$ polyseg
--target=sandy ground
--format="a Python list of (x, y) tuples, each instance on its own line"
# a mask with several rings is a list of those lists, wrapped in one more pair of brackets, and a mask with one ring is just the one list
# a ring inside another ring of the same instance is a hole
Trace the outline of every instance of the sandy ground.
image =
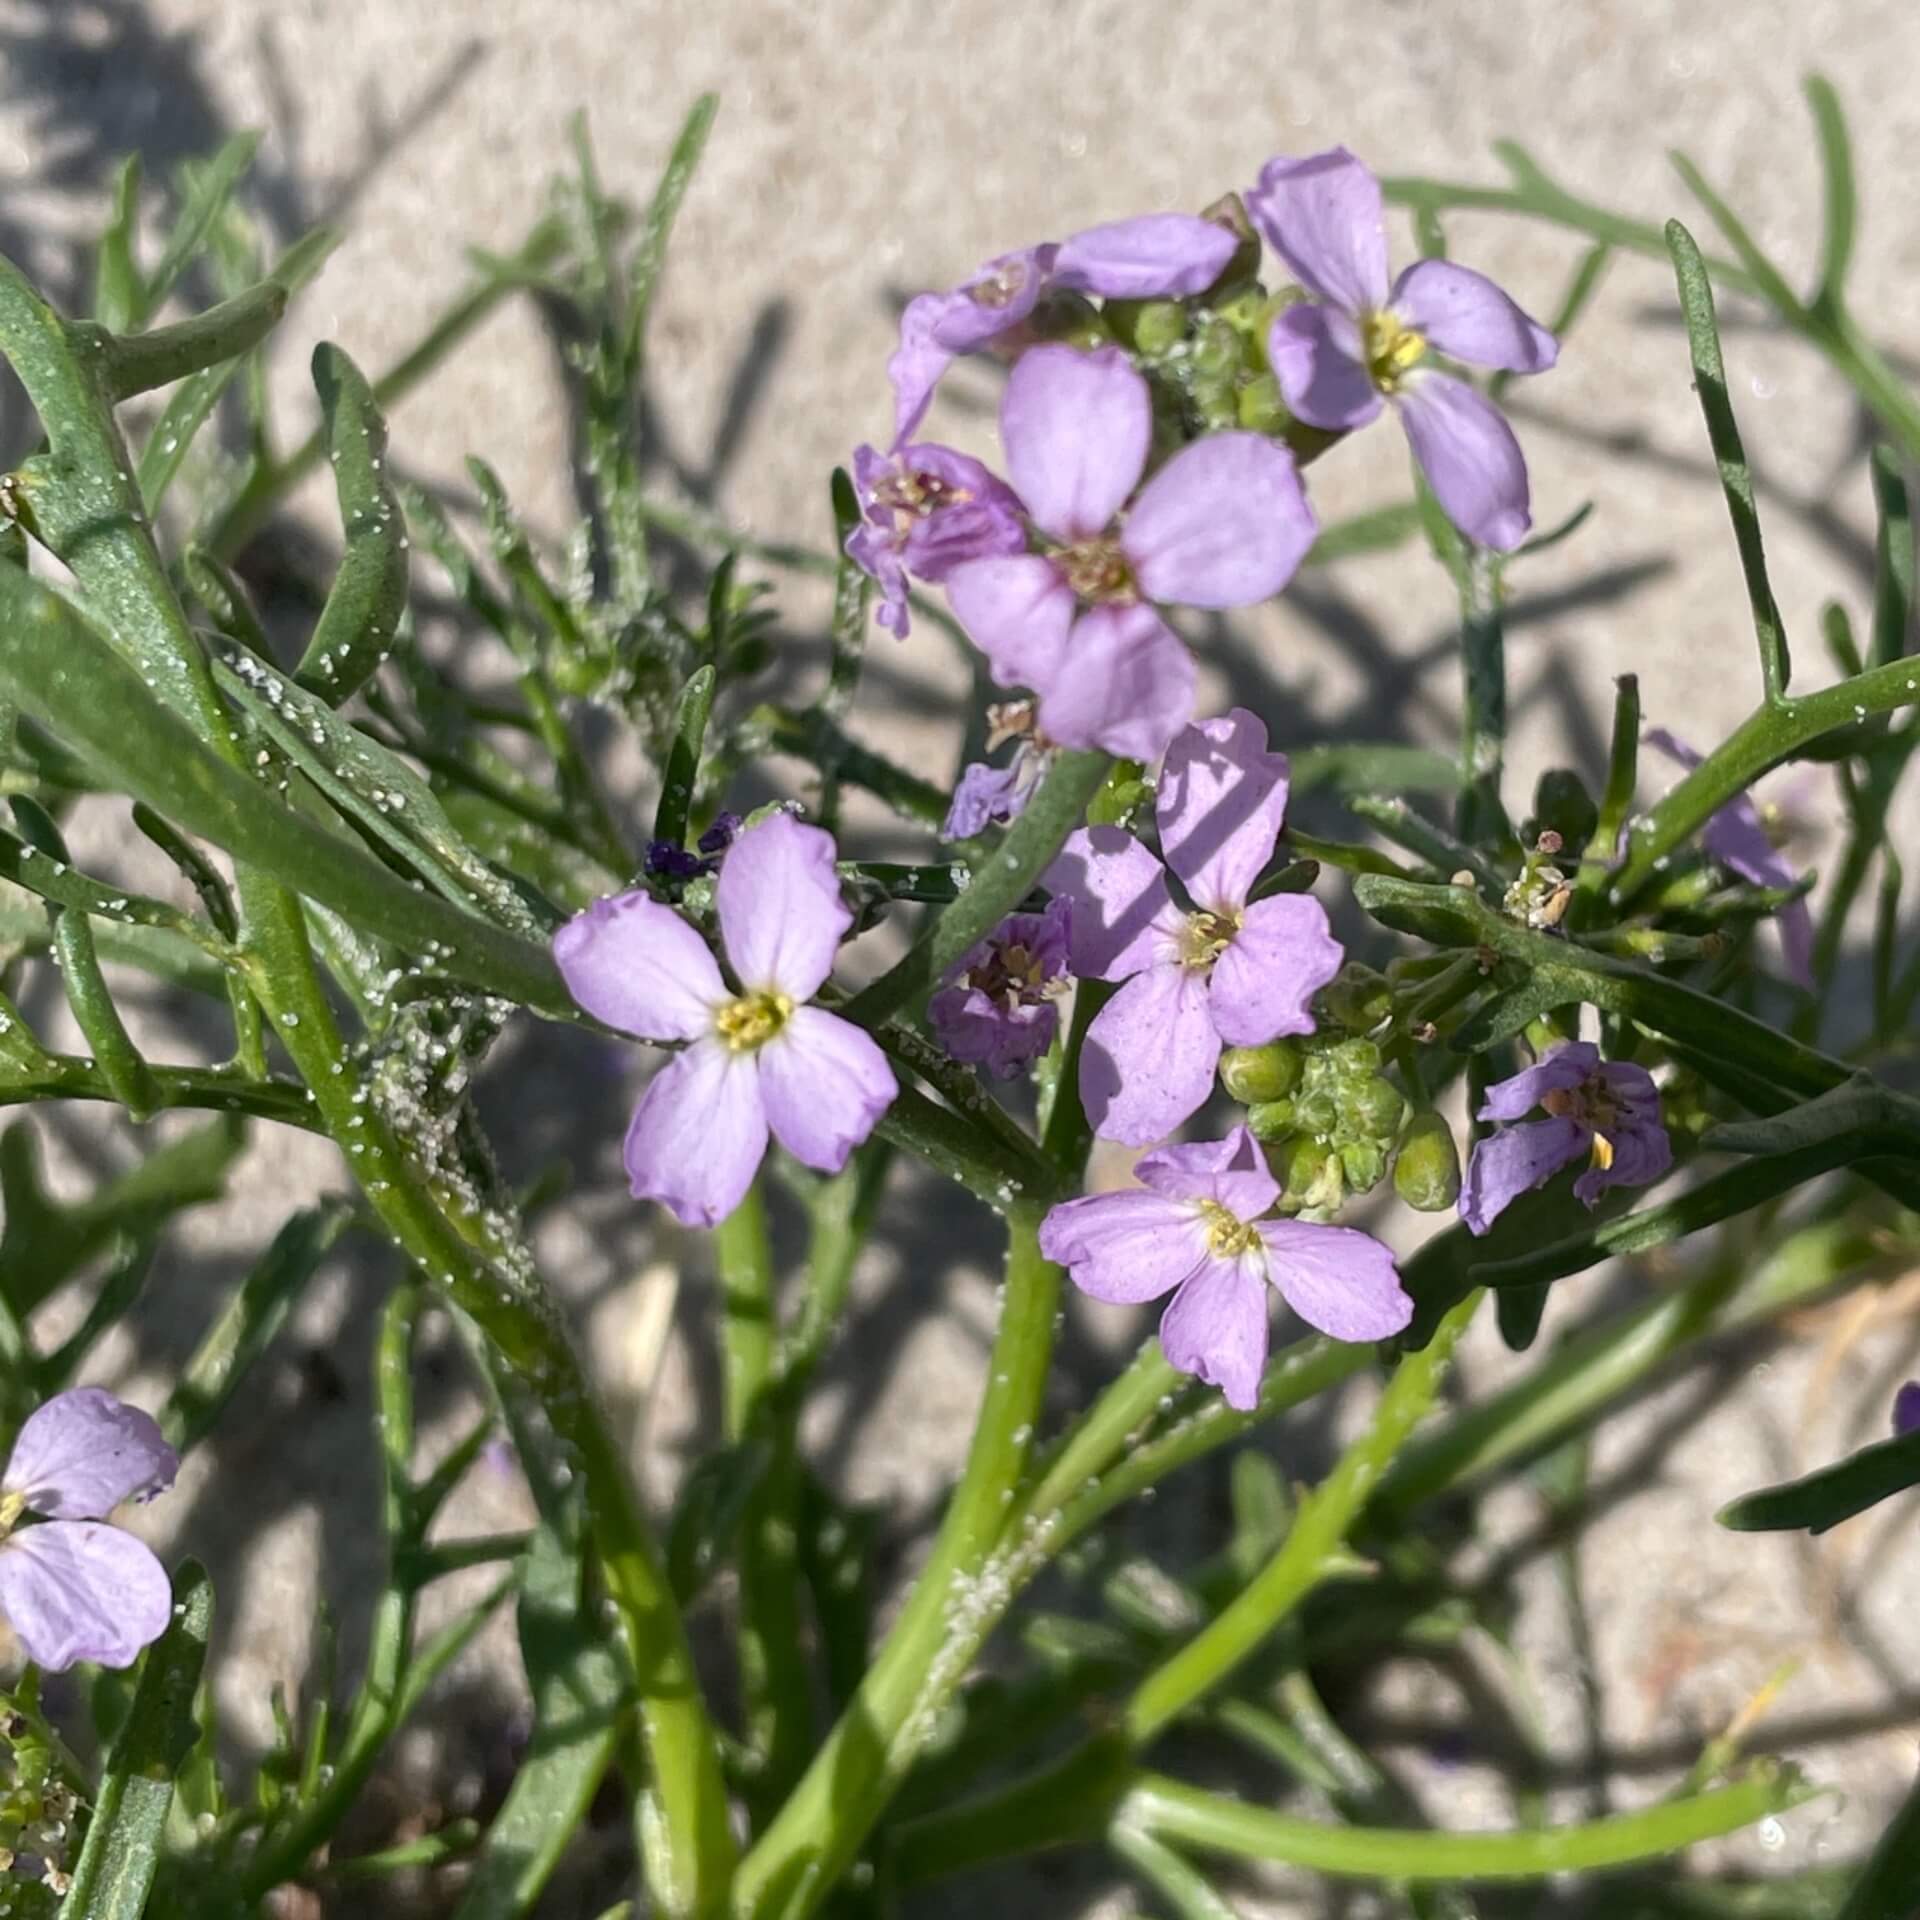
[[(286, 322), (275, 380), (298, 418), (311, 342), (331, 337), (375, 369), (404, 351), (463, 281), (465, 246), (509, 247), (537, 214), (575, 106), (588, 112), (606, 180), (643, 195), (692, 94), (717, 87), (723, 114), (679, 231), (652, 338), (659, 477), (766, 538), (821, 540), (827, 469), (889, 421), (882, 368), (900, 295), (955, 279), (987, 254), (1135, 210), (1205, 204), (1273, 154), (1345, 142), (1382, 170), (1494, 180), (1489, 142), (1515, 136), (1572, 189), (1647, 219), (1678, 213), (1706, 233), (1663, 155), (1683, 145), (1798, 279), (1814, 259), (1820, 197), (1799, 76), (1819, 65), (1852, 110), (1864, 204), (1855, 306), (1876, 336), (1920, 357), (1920, 229), (1911, 192), (1920, 14), (1894, 0), (1676, 11), (1655, 0), (1384, 6), (814, 5), (204, 0), (0, 2), (0, 244), (70, 297), (113, 157), (138, 146), (154, 178), (241, 125), (263, 128), (261, 194), (280, 228), (337, 218), (347, 241)], [(1743, 1844), (1742, 1858), (1784, 1868), (1862, 1846), (1914, 1769), (1919, 1559), (1904, 1511), (1812, 1552), (1719, 1534), (1708, 1517), (1725, 1497), (1877, 1432), (1905, 1335), (1883, 1330), (1815, 1379), (1824, 1322), (1787, 1345), (1740, 1348), (1607, 1428), (1597, 1464), (1625, 1490), (1581, 1544), (1610, 1777), (1622, 1805), (1644, 1799), (1788, 1657), (1801, 1661), (1769, 1730), (1843, 1791)], [(1638, 671), (1649, 717), (1711, 742), (1758, 693), (1742, 594), (1661, 262), (1619, 259), (1558, 373), (1514, 395), (1543, 526), (1595, 502), (1581, 535), (1517, 573), (1510, 631), (1516, 799), (1555, 757), (1598, 770), (1610, 676)], [(365, 1361), (382, 1265), (342, 1258), (274, 1353), (255, 1393), (151, 1523), (213, 1563), (222, 1593), (222, 1704), (241, 1745), (264, 1738), (268, 1686), (298, 1683), (316, 1588), (342, 1608), (351, 1658), (369, 1569)], [(630, 1063), (547, 1035), (507, 1045), (486, 1094), (515, 1171), (564, 1155), (578, 1187), (540, 1249), (581, 1316), (609, 1392), (630, 1417), (656, 1368), (656, 1330), (685, 1257), (678, 1316), (635, 1453), (651, 1493), (666, 1497), (689, 1438), (711, 1430), (717, 1389), (700, 1249), (634, 1215), (615, 1166)], [(992, 1305), (987, 1227), (958, 1215), (929, 1261), (924, 1190), (901, 1189), (860, 1279), (861, 1313), (827, 1380), (808, 1439), (835, 1486), (887, 1506), (900, 1550), (932, 1512), (975, 1400)], [(1316, 574), (1237, 636), (1209, 692), (1259, 704), (1283, 744), (1347, 737), (1450, 742), (1457, 712), (1445, 580), (1413, 553)], [(1732, 389), (1759, 473), (1774, 582), (1806, 675), (1822, 674), (1814, 622), (1826, 598), (1864, 609), (1871, 563), (1861, 424), (1821, 362), (1727, 303)], [(395, 417), (394, 458), (410, 472), (458, 485), (463, 454), (484, 450), (533, 524), (557, 534), (571, 511), (552, 351), (530, 313), (512, 308)], [(141, 1321), (102, 1361), (109, 1377), (157, 1392), (226, 1281), (266, 1240), (288, 1195), (336, 1182), (329, 1154), (303, 1138), (260, 1137), (229, 1202), (197, 1214), (167, 1246)], [(875, 655), (859, 723), (895, 750), (951, 763), (965, 680), (936, 634)], [(499, 1642), (462, 1668), (408, 1764), (457, 1803), (514, 1709)], [(1433, 1731), (1461, 1702), (1407, 1680), (1377, 1710), (1437, 1820), (1500, 1824), (1510, 1812), (1483, 1772), (1432, 1764)], [(1480, 215), (1449, 222), (1454, 253), (1550, 312), (1582, 243), (1550, 230)], [(1541, 1684), (1550, 1748), (1575, 1768), (1585, 1670), (1544, 1565), (1518, 1629)], [(1326, 517), (1398, 496), (1402, 453), (1383, 429), (1315, 471)], [(1057, 1393), (1062, 1410), (1081, 1400), (1132, 1335), (1113, 1314), (1074, 1313)], [(125, 1128), (67, 1114), (43, 1120), (65, 1182), (130, 1157)], [(1095, 1877), (1012, 1882), (1009, 1911), (1123, 1911)], [(971, 445), (990, 440), (989, 384), (961, 375), (933, 425)], [(1161, 1544), (1201, 1552), (1220, 1538), (1213, 1493), (1151, 1523)], [(525, 1494), (506, 1477), (477, 1485), (463, 1517), (477, 1528), (516, 1524)], [(458, 1370), (449, 1355), (426, 1406), (437, 1436), (458, 1425)], [(1326, 1446), (1319, 1427), (1271, 1441), (1295, 1472)], [(1260, 1911), (1357, 1914), (1308, 1889)], [(817, 623), (816, 590), (784, 584), (789, 627)], [(1488, 1524), (1525, 1531), (1532, 1495), (1496, 1501)], [(1493, 1378), (1503, 1362), (1491, 1340), (1469, 1356), (1468, 1380)], [(178, 1033), (175, 1009), (155, 1001), (144, 1031)]]

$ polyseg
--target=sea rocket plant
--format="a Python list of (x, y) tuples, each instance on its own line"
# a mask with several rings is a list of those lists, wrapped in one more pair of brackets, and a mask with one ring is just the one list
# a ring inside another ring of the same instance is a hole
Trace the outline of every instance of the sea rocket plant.
[[(22, 1425), (0, 1485), (0, 1610), (31, 1659), (46, 1670), (61, 1671), (82, 1660), (124, 1668), (165, 1631), (173, 1608), (169, 1575), (145, 1543), (104, 1521), (118, 1505), (171, 1488), (180, 1462), (150, 1416), (96, 1387), (58, 1393), (38, 1407)], [(19, 1526), (27, 1513), (44, 1516), (39, 1525)]]
[(657, 1200), (688, 1226), (714, 1226), (744, 1198), (772, 1134), (799, 1161), (835, 1173), (871, 1131), (898, 1091), (892, 1070), (870, 1035), (837, 1016), (807, 1004), (825, 982), (853, 917), (841, 898), (830, 835), (777, 812), (739, 834), (723, 857), (715, 892), (720, 934), (737, 986), (728, 984), (707, 944), (684, 918), (643, 890), (601, 900), (559, 929), (552, 946), (569, 991), (581, 1008), (622, 1031), (659, 1043), (685, 1043), (683, 1051), (651, 1081), (635, 1110), (624, 1146), (634, 1196)]
[(1141, 1157), (1134, 1169), (1140, 1188), (1081, 1197), (1054, 1207), (1040, 1227), (1041, 1248), (1090, 1297), (1112, 1304), (1136, 1304), (1173, 1293), (1159, 1328), (1167, 1362), (1220, 1388), (1229, 1405), (1246, 1412), (1254, 1408), (1269, 1346), (1269, 1285), (1309, 1324), (1339, 1340), (1384, 1339), (1407, 1326), (1413, 1311), (1386, 1246), (1356, 1230), (1269, 1217), (1281, 1192), (1250, 1130), (1240, 1125), (1222, 1140), (1167, 1147)]
[[(1165, 1138), (1208, 1097), (1223, 1045), (1250, 1046), (1313, 1031), (1310, 997), (1337, 973), (1343, 956), (1320, 903), (1300, 893), (1251, 900), (1251, 889), (1273, 854), (1288, 803), (1287, 757), (1266, 751), (1266, 728), (1252, 712), (1236, 710), (1188, 729), (1172, 743), (1160, 776), (1155, 808), (1162, 858), (1118, 827), (1084, 828), (1069, 837), (1047, 880), (1072, 903), (1071, 950), (1076, 975), (1125, 984), (1088, 1027), (1078, 1080), (1087, 1114), (1100, 1136), (1139, 1146)], [(1177, 904), (1168, 884), (1169, 869), (1185, 891), (1189, 905)]]

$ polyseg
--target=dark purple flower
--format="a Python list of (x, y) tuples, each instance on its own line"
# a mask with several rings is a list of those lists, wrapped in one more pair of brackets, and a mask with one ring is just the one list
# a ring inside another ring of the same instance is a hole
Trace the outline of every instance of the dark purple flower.
[(938, 583), (962, 560), (1025, 552), (1027, 540), (1019, 502), (1009, 488), (978, 461), (941, 445), (923, 444), (899, 448), (890, 458), (865, 445), (854, 454), (854, 480), (864, 518), (847, 539), (847, 553), (882, 589), (877, 622), (902, 638), (909, 631), (908, 575)]
[(740, 814), (723, 809), (715, 817), (712, 823), (698, 838), (697, 845), (700, 853), (715, 861), (732, 843), (741, 830), (743, 823)]
[(685, 1225), (712, 1227), (741, 1203), (773, 1134), (798, 1160), (823, 1172), (837, 1172), (895, 1098), (897, 1083), (884, 1055), (863, 1029), (808, 1003), (825, 981), (853, 916), (842, 901), (830, 835), (777, 812), (741, 834), (724, 854), (715, 891), (719, 931), (740, 990), (729, 987), (705, 941), (673, 910), (639, 889), (597, 902), (557, 931), (552, 948), (571, 995), (589, 1014), (646, 1040), (689, 1043), (650, 1083), (637, 1105), (624, 1145), (634, 1196), (659, 1200)]
[(1248, 1046), (1314, 1030), (1309, 999), (1339, 970), (1343, 952), (1318, 901), (1299, 893), (1249, 902), (1250, 889), (1271, 857), (1284, 819), (1288, 789), (1288, 760), (1266, 750), (1266, 728), (1250, 711), (1237, 710), (1186, 730), (1171, 745), (1157, 786), (1156, 815), (1163, 857), (1193, 903), (1189, 912), (1174, 903), (1162, 863), (1139, 840), (1117, 828), (1083, 828), (1068, 839), (1046, 882), (1072, 900), (1071, 965), (1076, 976), (1127, 982), (1091, 1022), (1082, 1055), (1079, 1085), (1088, 1116), (1100, 1136), (1139, 1146), (1166, 1137), (1208, 1098), (1222, 1045)]
[(1152, 439), (1148, 384), (1116, 347), (1087, 352), (1045, 345), (1024, 354), (1009, 378), (1001, 409), (1001, 436), (1009, 473), (1033, 524), (1055, 544), (1048, 551), (969, 561), (952, 569), (945, 584), (955, 614), (987, 658), (997, 684), (1033, 689), (1039, 727), (1056, 743), (1145, 760), (1156, 758), (1190, 715), (1196, 671), (1186, 647), (1155, 609), (1155, 602), (1218, 609), (1256, 604), (1280, 590), (1312, 542), (1316, 526), (1289, 453), (1259, 433), (1215, 433), (1183, 448), (1140, 489)]
[(1185, 298), (1210, 286), (1231, 259), (1238, 240), (1228, 227), (1202, 217), (1168, 213), (1142, 216), (1089, 229), (1060, 244), (1046, 244), (997, 257), (954, 290), (917, 296), (903, 311), (899, 346), (887, 365), (895, 396), (897, 448), (911, 436), (924, 416), (938, 382), (954, 358), (1008, 337), (1027, 322), (1044, 294), (1055, 289), (1120, 299)]
[(1135, 1168), (1140, 1188), (1075, 1199), (1053, 1207), (1040, 1227), (1040, 1247), (1090, 1297), (1113, 1304), (1136, 1304), (1173, 1292), (1159, 1329), (1168, 1363), (1221, 1388), (1229, 1405), (1246, 1412), (1255, 1407), (1269, 1343), (1267, 1287), (1271, 1284), (1302, 1319), (1337, 1340), (1384, 1339), (1408, 1326), (1413, 1310), (1388, 1249), (1364, 1233), (1334, 1226), (1267, 1218), (1281, 1191), (1249, 1129), (1241, 1125), (1221, 1141), (1168, 1147), (1142, 1157)]
[(684, 882), (697, 878), (711, 870), (708, 863), (674, 842), (656, 839), (649, 842), (646, 850), (644, 866), (647, 873), (663, 878)]
[(1471, 385), (1424, 364), (1433, 350), (1475, 366), (1534, 374), (1552, 367), (1557, 343), (1490, 280), (1439, 258), (1417, 262), (1389, 286), (1381, 191), (1377, 179), (1345, 148), (1303, 157), (1270, 160), (1246, 203), (1255, 223), (1297, 279), (1319, 301), (1286, 307), (1273, 321), (1268, 342), (1269, 360), (1288, 407), (1301, 421), (1328, 430), (1352, 430), (1377, 418), (1384, 400), (1393, 402), (1423, 473), (1446, 514), (1474, 540), (1503, 552), (1518, 546), (1530, 527), (1527, 473), (1519, 444), (1499, 411)]
[[(1489, 1088), (1478, 1118), (1498, 1126), (1473, 1147), (1459, 1201), (1460, 1216), (1474, 1235), (1484, 1235), (1509, 1204), (1583, 1157), (1591, 1163), (1574, 1185), (1574, 1195), (1590, 1208), (1612, 1186), (1645, 1186), (1662, 1178), (1672, 1165), (1671, 1145), (1662, 1121), (1659, 1094), (1646, 1068), (1630, 1062), (1604, 1062), (1593, 1044), (1573, 1041), (1554, 1050), (1533, 1066)], [(1537, 1107), (1549, 1117), (1531, 1122), (1524, 1117)]]
[[(1744, 792), (1713, 813), (1701, 831), (1701, 843), (1714, 860), (1753, 885), (1771, 888), (1792, 888), (1802, 879), (1772, 842), (1757, 804)], [(1781, 907), (1775, 917), (1787, 975), (1796, 985), (1810, 992), (1815, 986), (1812, 964), (1814, 933), (1810, 908), (1804, 894)], [(1704, 756), (1665, 728), (1647, 728), (1645, 741), (1690, 771), (1701, 764)]]
[(986, 1067), (995, 1077), (1006, 1079), (1048, 1051), (1057, 1027), (1057, 996), (1068, 983), (1069, 904), (1056, 896), (1041, 913), (1010, 915), (988, 939), (973, 949), (948, 977), (950, 983), (934, 995), (927, 1009), (931, 1026), (954, 1060)]
[(1903, 1436), (1920, 1430), (1920, 1380), (1905, 1382), (1896, 1393), (1892, 1413), (1892, 1425), (1895, 1436)]
[[(123, 1669), (166, 1630), (172, 1607), (171, 1581), (153, 1553), (134, 1536), (102, 1522), (115, 1507), (171, 1487), (180, 1462), (151, 1417), (98, 1388), (80, 1388), (54, 1395), (27, 1418), (17, 1437), (0, 1489), (0, 1606), (29, 1657), (42, 1668), (60, 1672), (81, 1659)], [(14, 1531), (23, 1511), (45, 1516), (44, 1523)]]

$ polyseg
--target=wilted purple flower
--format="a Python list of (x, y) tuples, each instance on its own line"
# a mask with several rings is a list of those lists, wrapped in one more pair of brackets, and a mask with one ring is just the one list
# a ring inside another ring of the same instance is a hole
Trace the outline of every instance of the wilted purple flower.
[(982, 761), (968, 764), (961, 772), (940, 834), (944, 840), (968, 840), (992, 824), (1004, 824), (1019, 816), (1050, 762), (1055, 745), (1035, 725), (1034, 703), (1027, 699), (988, 705), (986, 749), (991, 752), (1012, 739), (1019, 743), (1004, 769)]
[[(81, 1659), (123, 1669), (166, 1630), (172, 1610), (171, 1581), (155, 1555), (134, 1536), (102, 1522), (117, 1505), (170, 1488), (180, 1462), (150, 1416), (97, 1387), (57, 1393), (27, 1418), (16, 1440), (0, 1488), (0, 1608), (31, 1659), (42, 1668), (61, 1672)], [(45, 1516), (44, 1523), (13, 1531), (24, 1511)]]
[(1012, 914), (949, 974), (949, 983), (929, 1001), (928, 1017), (935, 1032), (954, 1060), (984, 1066), (998, 1078), (1007, 1078), (1047, 1051), (1057, 1027), (1057, 996), (1068, 982), (1069, 904), (1063, 897), (1055, 897), (1040, 914)]
[(1068, 839), (1046, 882), (1072, 901), (1071, 962), (1075, 975), (1127, 983), (1092, 1021), (1082, 1053), (1079, 1086), (1088, 1116), (1100, 1136), (1139, 1146), (1165, 1137), (1206, 1101), (1223, 1044), (1242, 1046), (1313, 1031), (1310, 997), (1338, 971), (1343, 955), (1319, 903), (1304, 894), (1281, 894), (1250, 903), (1248, 893), (1273, 853), (1288, 801), (1287, 757), (1266, 751), (1265, 725), (1249, 711), (1237, 710), (1183, 731), (1170, 747), (1157, 787), (1156, 816), (1163, 856), (1193, 904), (1187, 911), (1174, 903), (1162, 863), (1141, 842), (1119, 828), (1083, 828)]
[[(1575, 1041), (1555, 1049), (1533, 1066), (1489, 1088), (1478, 1118), (1500, 1124), (1473, 1147), (1459, 1201), (1460, 1216), (1474, 1235), (1485, 1235), (1498, 1217), (1520, 1194), (1539, 1187), (1563, 1168), (1585, 1157), (1591, 1164), (1573, 1185), (1576, 1197), (1591, 1208), (1611, 1186), (1645, 1186), (1663, 1177), (1672, 1165), (1671, 1145), (1662, 1121), (1659, 1094), (1646, 1068), (1630, 1062), (1604, 1062), (1593, 1044)], [(1527, 1122), (1524, 1117), (1538, 1106), (1546, 1118)]]
[(1413, 1309), (1387, 1248), (1363, 1232), (1327, 1225), (1267, 1218), (1281, 1192), (1248, 1128), (1241, 1125), (1221, 1141), (1171, 1146), (1142, 1157), (1135, 1168), (1140, 1188), (1075, 1199), (1053, 1207), (1042, 1224), (1038, 1241), (1047, 1258), (1065, 1266), (1075, 1284), (1091, 1297), (1114, 1304), (1137, 1304), (1174, 1291), (1160, 1325), (1160, 1343), (1168, 1363), (1221, 1388), (1229, 1405), (1250, 1412), (1256, 1403), (1269, 1343), (1267, 1286), (1271, 1284), (1302, 1319), (1338, 1340), (1384, 1339), (1408, 1326)]
[(1087, 352), (1047, 345), (1024, 354), (1009, 378), (1001, 409), (1001, 433), (1009, 474), (1035, 525), (1056, 545), (1044, 552), (967, 561), (951, 570), (945, 583), (954, 612), (988, 660), (997, 684), (1032, 688), (1040, 727), (1059, 744), (1145, 760), (1156, 758), (1191, 712), (1195, 674), (1191, 655), (1152, 603), (1224, 608), (1256, 604), (1281, 589), (1312, 542), (1316, 526), (1289, 453), (1259, 433), (1214, 433), (1180, 450), (1135, 496), (1152, 440), (1148, 384), (1116, 347)]
[(697, 844), (700, 853), (716, 861), (726, 850), (741, 830), (743, 823), (740, 814), (723, 809), (698, 839)]
[(1307, 157), (1272, 159), (1245, 203), (1256, 224), (1301, 284), (1324, 304), (1295, 304), (1275, 316), (1268, 340), (1269, 359), (1287, 406), (1302, 422), (1331, 431), (1359, 428), (1378, 416), (1384, 399), (1393, 401), (1419, 464), (1448, 518), (1480, 544), (1506, 552), (1518, 545), (1530, 527), (1527, 473), (1519, 444), (1499, 411), (1471, 385), (1423, 364), (1433, 350), (1478, 367), (1538, 373), (1556, 363), (1557, 343), (1489, 279), (1441, 259), (1423, 260), (1406, 269), (1390, 287), (1379, 181), (1348, 150), (1337, 148)]
[(1224, 225), (1197, 216), (1167, 213), (1137, 217), (1085, 230), (1061, 244), (1050, 243), (997, 257), (956, 289), (914, 297), (903, 311), (899, 346), (887, 365), (896, 407), (895, 447), (906, 441), (923, 418), (939, 380), (954, 358), (1005, 338), (1024, 325), (1044, 295), (1055, 289), (1119, 299), (1182, 298), (1204, 291), (1219, 275), (1235, 252), (1237, 237)]
[(715, 891), (719, 931), (739, 989), (729, 986), (705, 941), (673, 910), (639, 889), (598, 901), (554, 935), (554, 955), (575, 1002), (605, 1023), (650, 1041), (690, 1043), (649, 1083), (635, 1110), (625, 1143), (625, 1162), (636, 1197), (658, 1199), (685, 1225), (712, 1227), (745, 1197), (772, 1133), (797, 1159), (821, 1171), (837, 1172), (895, 1097), (897, 1084), (884, 1055), (862, 1028), (807, 1003), (823, 984), (852, 917), (841, 898), (831, 836), (778, 812), (741, 833), (724, 855)]
[(1920, 1380), (1905, 1382), (1896, 1393), (1892, 1413), (1892, 1426), (1895, 1436), (1903, 1436), (1920, 1430)]
[(648, 873), (662, 878), (685, 882), (700, 877), (711, 870), (708, 863), (699, 856), (673, 841), (657, 839), (648, 841), (643, 868)]
[(864, 444), (854, 452), (854, 480), (864, 518), (847, 539), (847, 553), (882, 589), (876, 621), (901, 638), (909, 631), (907, 576), (938, 582), (960, 561), (1025, 551), (1027, 542), (1018, 499), (979, 461), (940, 445), (922, 444), (898, 448), (891, 458)]
[[(1772, 841), (1757, 804), (1744, 792), (1716, 811), (1701, 829), (1701, 843), (1713, 859), (1753, 885), (1771, 888), (1792, 888), (1802, 879)], [(1815, 986), (1812, 964), (1814, 933), (1810, 908), (1804, 894), (1781, 907), (1775, 916), (1786, 970), (1794, 984), (1810, 992)], [(1644, 740), (1690, 771), (1701, 764), (1704, 756), (1665, 728), (1647, 728)]]

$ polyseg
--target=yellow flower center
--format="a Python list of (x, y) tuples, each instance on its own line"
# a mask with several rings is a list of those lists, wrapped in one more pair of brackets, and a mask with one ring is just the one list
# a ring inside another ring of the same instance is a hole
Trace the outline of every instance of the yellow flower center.
[(1081, 600), (1088, 602), (1127, 601), (1136, 597), (1136, 590), (1127, 561), (1118, 541), (1104, 535), (1062, 549), (1054, 557), (1067, 583)]
[(14, 1528), (26, 1506), (25, 1495), (17, 1493), (8, 1493), (0, 1497), (0, 1538), (4, 1538)]
[(1188, 915), (1181, 932), (1179, 944), (1179, 963), (1192, 970), (1203, 970), (1211, 967), (1232, 942), (1242, 922), (1238, 914), (1201, 910)]
[(1377, 310), (1366, 314), (1362, 323), (1364, 356), (1371, 381), (1381, 392), (1390, 394), (1397, 390), (1405, 374), (1428, 354), (1428, 343), (1424, 336), (1406, 324), (1390, 310)]
[(784, 993), (767, 990), (744, 995), (721, 1006), (714, 1016), (716, 1031), (733, 1052), (755, 1052), (778, 1034), (794, 1012), (794, 1001)]
[(1552, 1116), (1570, 1118), (1592, 1131), (1590, 1155), (1592, 1166), (1604, 1171), (1612, 1168), (1616, 1148), (1610, 1135), (1620, 1119), (1619, 1110), (1604, 1082), (1592, 1081), (1576, 1089), (1552, 1089), (1541, 1098), (1541, 1108)]
[(927, 519), (942, 508), (966, 503), (973, 497), (970, 489), (952, 486), (935, 474), (925, 472), (897, 471), (882, 479), (874, 489), (874, 501), (891, 512), (897, 532), (905, 534), (915, 521)]
[(1200, 1203), (1200, 1213), (1206, 1228), (1208, 1249), (1214, 1256), (1225, 1259), (1237, 1259), (1253, 1249), (1261, 1238), (1253, 1224), (1242, 1221), (1218, 1202), (1204, 1201)]

